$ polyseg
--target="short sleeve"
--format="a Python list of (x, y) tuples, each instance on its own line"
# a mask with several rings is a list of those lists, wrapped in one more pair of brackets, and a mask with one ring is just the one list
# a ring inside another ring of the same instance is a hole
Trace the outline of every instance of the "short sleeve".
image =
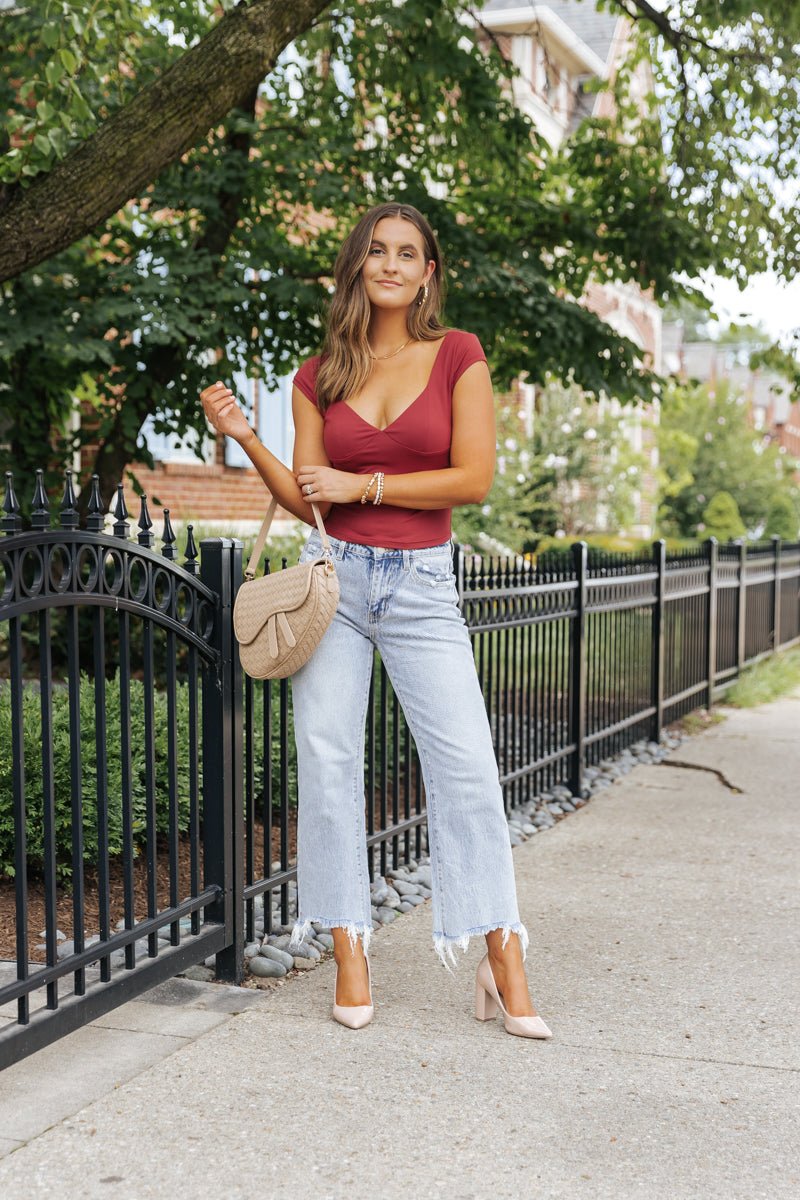
[(456, 344), (451, 365), (451, 389), (460, 377), (468, 367), (479, 361), (487, 361), (486, 355), (478, 338), (475, 334), (463, 331), (456, 340)]
[(294, 375), (292, 382), (312, 403), (317, 404), (315, 387), (317, 370), (319, 365), (319, 356), (315, 356), (306, 360)]

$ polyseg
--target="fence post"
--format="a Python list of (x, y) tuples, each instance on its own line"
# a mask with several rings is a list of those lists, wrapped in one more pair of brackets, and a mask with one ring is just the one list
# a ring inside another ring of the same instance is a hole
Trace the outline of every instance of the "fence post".
[(739, 547), (739, 567), (737, 613), (737, 675), (741, 676), (744, 666), (745, 659), (746, 605), (746, 585), (747, 557), (746, 544), (744, 538), (737, 538), (736, 543)]
[(230, 613), (231, 657), (231, 704), (230, 719), (232, 730), (232, 853), (233, 939), (231, 977), (239, 984), (244, 976), (245, 915), (244, 908), (244, 744), (243, 677), (238, 644), (233, 631), (233, 608), (238, 590), (243, 581), (243, 542), (237, 539), (231, 539), (230, 565), (231, 573)]
[(222, 890), (219, 900), (206, 909), (206, 918), (225, 924), (226, 946), (216, 957), (216, 974), (220, 978), (240, 984), (243, 977), (243, 963), (237, 954), (235, 928), (242, 923), (241, 889), (234, 886), (242, 864), (236, 865), (234, 846), (236, 770), (234, 739), (234, 680), (233, 659), (235, 651), (232, 626), (232, 539), (212, 538), (201, 541), (201, 579), (217, 596), (212, 642), (219, 655), (219, 669), (207, 668), (204, 672), (202, 704), (203, 806), (203, 852), (204, 886), (218, 885)]
[(664, 650), (665, 634), (664, 609), (666, 552), (664, 539), (658, 539), (652, 543), (653, 559), (657, 574), (652, 620), (652, 651), (651, 704), (654, 709), (651, 730), (651, 739), (658, 742), (663, 724), (664, 688)]
[(463, 609), (464, 587), (464, 553), (462, 545), (456, 541), (453, 548), (454, 556), (454, 573), (456, 577), (459, 607)]
[(718, 542), (716, 538), (712, 536), (704, 542), (708, 549), (708, 562), (709, 566), (708, 581), (707, 628), (707, 692), (706, 705), (707, 709), (711, 709), (713, 705), (717, 655), (717, 582)]
[(773, 551), (774, 586), (773, 597), (773, 653), (780, 648), (781, 600), (781, 584), (780, 580), (781, 562), (781, 540), (779, 535), (772, 535)]
[(570, 786), (572, 794), (579, 797), (583, 796), (586, 722), (586, 680), (587, 676), (586, 657), (585, 615), (587, 590), (586, 585), (588, 554), (587, 542), (581, 541), (571, 546), (576, 575), (575, 606), (576, 612), (571, 632), (570, 713), (571, 737), (574, 747), (571, 759), (570, 776)]

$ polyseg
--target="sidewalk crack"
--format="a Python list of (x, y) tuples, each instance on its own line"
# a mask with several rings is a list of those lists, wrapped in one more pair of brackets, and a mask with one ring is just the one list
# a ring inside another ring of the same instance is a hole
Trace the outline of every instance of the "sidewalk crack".
[(658, 1051), (641, 1048), (633, 1049), (619, 1046), (578, 1043), (560, 1038), (558, 1045), (572, 1048), (598, 1052), (602, 1051), (634, 1057), (646, 1057), (662, 1059), (678, 1062), (698, 1062), (713, 1065), (726, 1066), (769, 1071), (792, 1075), (797, 1074), (800, 1069), (792, 1064), (778, 1064), (728, 1059), (699, 1054), (683, 1054), (665, 1051)]
[(672, 767), (684, 769), (705, 771), (714, 774), (725, 787), (734, 794), (744, 794), (744, 790), (734, 784), (717, 768), (700, 764), (692, 763), (686, 761), (671, 759), (665, 760), (658, 764), (662, 767)]

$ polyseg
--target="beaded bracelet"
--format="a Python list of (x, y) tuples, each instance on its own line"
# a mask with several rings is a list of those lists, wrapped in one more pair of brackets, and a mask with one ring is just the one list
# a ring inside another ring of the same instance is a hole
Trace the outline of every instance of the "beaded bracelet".
[(361, 497), (361, 503), (364, 504), (367, 502), (368, 496), (373, 484), (376, 480), (380, 473), (376, 471), (372, 476), (367, 485)]
[(378, 481), (375, 499), (373, 501), (373, 505), (379, 505), (382, 501), (384, 477), (384, 472), (378, 472)]

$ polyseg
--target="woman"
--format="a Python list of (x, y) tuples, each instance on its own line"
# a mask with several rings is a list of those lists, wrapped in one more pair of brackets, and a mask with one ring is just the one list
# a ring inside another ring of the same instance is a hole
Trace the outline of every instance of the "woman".
[(468, 632), (458, 606), (450, 537), (452, 506), (483, 501), (491, 486), (495, 467), (494, 403), (486, 356), (475, 335), (439, 324), (444, 282), (440, 250), (427, 220), (412, 205), (385, 203), (372, 208), (357, 223), (338, 252), (323, 352), (305, 361), (295, 375), (292, 399), (295, 433), (293, 473), (260, 443), (228, 388), (218, 382), (200, 395), (211, 425), (239, 442), (282, 506), (313, 526), (299, 560), (318, 556), (323, 548), (310, 503), (316, 502), (330, 538), (340, 584), (339, 607), (314, 654), (291, 678), (298, 763), (298, 915), (290, 945), (298, 942), (314, 920), (331, 928), (337, 966), (332, 1015), (342, 1023), (359, 1028), (373, 1017), (368, 948), (372, 925), (366, 844), (363, 764), (366, 711), (374, 649), (377, 645), (419, 751), (425, 786), (430, 847), (434, 947), (448, 971), (455, 944), (466, 951), (471, 935), (485, 934), (487, 949), (476, 978), (476, 1017), (489, 1019), (500, 1005), (507, 1031), (531, 1038), (551, 1035), (531, 1004), (523, 968), (529, 934), (519, 920), (510, 839), (491, 735)]

